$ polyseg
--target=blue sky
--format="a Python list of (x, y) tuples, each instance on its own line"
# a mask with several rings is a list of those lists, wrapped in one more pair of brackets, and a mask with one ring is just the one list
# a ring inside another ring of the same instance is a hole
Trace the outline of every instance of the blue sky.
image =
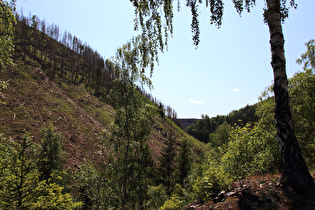
[[(191, 117), (200, 118), (201, 114), (207, 114), (212, 117), (218, 114), (227, 114), (233, 110), (241, 108), (247, 105), (256, 103), (261, 92), (272, 83), (273, 79), (272, 69), (270, 65), (271, 60), (268, 28), (263, 21), (263, 14), (264, 1), (258, 0), (251, 13), (243, 13), (240, 18), (236, 12), (231, 1), (227, 0), (225, 4), (223, 23), (220, 29), (210, 25), (207, 8), (200, 7), (201, 41), (197, 51), (193, 45), (190, 26), (191, 20), (190, 12), (183, 0), (180, 14), (175, 12), (174, 21), (174, 32), (173, 37), (170, 41), (168, 51), (159, 56), (160, 64), (156, 68), (152, 78), (154, 89), (151, 93), (165, 104), (169, 105), (175, 109), (179, 117)], [(114, 56), (117, 49), (137, 34), (133, 29), (134, 10), (129, 0), (18, 0), (16, 9), (20, 12), (22, 7), (24, 15), (28, 16), (30, 12), (49, 23), (55, 23), (63, 30), (67, 30), (89, 44), (107, 58)], [(306, 49), (304, 43), (315, 38), (315, 0), (295, 0), (299, 8), (290, 10), (289, 17), (283, 25), (285, 40), (285, 50), (287, 62), (287, 71), (288, 77), (292, 77), (294, 73), (302, 69), (295, 62)]]

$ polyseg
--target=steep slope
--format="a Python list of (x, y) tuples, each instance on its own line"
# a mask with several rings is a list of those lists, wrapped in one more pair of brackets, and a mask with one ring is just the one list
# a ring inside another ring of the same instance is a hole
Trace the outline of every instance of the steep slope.
[[(0, 132), (17, 139), (21, 139), (26, 132), (34, 137), (34, 141), (40, 141), (41, 137), (41, 130), (47, 125), (52, 124), (56, 129), (56, 131), (62, 134), (64, 138), (64, 148), (67, 153), (67, 164), (73, 168), (76, 168), (88, 159), (96, 160), (97, 156), (95, 154), (98, 149), (97, 144), (99, 135), (103, 129), (108, 129), (109, 125), (113, 122), (115, 114), (115, 110), (107, 104), (102, 102), (96, 97), (92, 95), (85, 89), (84, 85), (73, 85), (62, 79), (51, 80), (45, 73), (43, 66), (23, 53), (17, 53), (15, 60), (15, 66), (10, 68), (5, 72), (0, 72), (0, 76), (1, 80), (8, 81), (8, 88), (3, 92), (8, 105), (0, 105)], [(195, 151), (201, 150), (205, 147), (201, 142), (189, 136), (181, 130), (171, 121), (166, 118), (162, 120), (161, 118), (155, 116), (155, 122), (152, 126), (152, 130), (148, 143), (153, 152), (153, 156), (157, 159), (166, 139), (166, 133), (172, 130), (174, 134), (175, 140), (179, 145), (180, 138), (189, 138), (194, 146)]]

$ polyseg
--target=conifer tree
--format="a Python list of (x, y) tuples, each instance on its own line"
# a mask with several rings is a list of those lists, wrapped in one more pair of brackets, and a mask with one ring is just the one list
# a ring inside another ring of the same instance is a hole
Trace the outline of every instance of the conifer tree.
[(192, 154), (191, 145), (187, 138), (181, 140), (181, 144), (177, 158), (177, 173), (176, 175), (178, 180), (182, 187), (185, 187), (184, 184), (185, 179), (188, 175), (191, 169), (192, 161)]
[(51, 124), (50, 126), (44, 129), (43, 129), (42, 133), (43, 137), (40, 147), (40, 159), (37, 164), (38, 165), (38, 169), (41, 174), (41, 179), (44, 180), (48, 180), (51, 176), (52, 173), (56, 172), (60, 172), (62, 169), (63, 158), (62, 155), (62, 147), (61, 140), (62, 138), (60, 134), (56, 133), (54, 129)]
[(161, 151), (161, 156), (159, 160), (160, 164), (159, 170), (160, 172), (161, 180), (164, 185), (166, 188), (166, 193), (170, 196), (172, 193), (172, 187), (174, 186), (175, 178), (175, 163), (176, 151), (174, 138), (172, 132), (168, 133), (167, 139), (165, 143), (165, 145)]

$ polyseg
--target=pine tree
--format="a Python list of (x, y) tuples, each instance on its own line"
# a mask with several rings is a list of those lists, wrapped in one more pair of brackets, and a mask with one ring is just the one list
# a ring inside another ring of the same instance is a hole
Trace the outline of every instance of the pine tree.
[(170, 132), (167, 137), (167, 142), (166, 140), (165, 145), (162, 149), (161, 152), (161, 156), (159, 160), (160, 164), (159, 169), (160, 173), (161, 181), (164, 185), (166, 187), (166, 191), (169, 196), (171, 195), (172, 191), (172, 187), (174, 186), (175, 172), (175, 161), (176, 153), (175, 142), (173, 136), (174, 135)]
[(189, 141), (185, 138), (186, 139), (181, 140), (181, 144), (177, 158), (177, 178), (182, 187), (185, 187), (184, 184), (185, 179), (188, 175), (191, 169), (192, 161), (192, 154), (191, 145)]
[(53, 172), (60, 172), (62, 169), (63, 158), (62, 155), (63, 155), (61, 141), (62, 137), (59, 133), (55, 133), (54, 127), (50, 126), (44, 129), (43, 129), (42, 133), (43, 137), (40, 148), (40, 159), (37, 164), (38, 165), (38, 169), (41, 174), (41, 179), (44, 180), (48, 180)]

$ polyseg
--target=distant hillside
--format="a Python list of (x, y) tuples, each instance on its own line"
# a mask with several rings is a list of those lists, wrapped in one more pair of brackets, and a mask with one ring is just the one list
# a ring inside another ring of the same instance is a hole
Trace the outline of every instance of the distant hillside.
[[(16, 52), (14, 60), (15, 66), (10, 68), (5, 72), (0, 72), (0, 79), (8, 82), (8, 88), (3, 92), (7, 105), (0, 105), (0, 132), (20, 140), (25, 133), (29, 133), (38, 142), (41, 138), (41, 130), (46, 126), (51, 124), (55, 127), (57, 132), (61, 133), (64, 138), (64, 148), (67, 153), (67, 164), (73, 168), (78, 167), (88, 159), (97, 160), (95, 153), (98, 149), (97, 144), (99, 135), (103, 129), (109, 129), (109, 125), (114, 121), (115, 111), (106, 101), (106, 95), (111, 86), (111, 82), (115, 75), (114, 69), (93, 51), (86, 45), (78, 45), (80, 49), (72, 50), (68, 45), (63, 45), (35, 28), (29, 27), (26, 19), (21, 19), (16, 27)], [(204, 148), (204, 144), (184, 132), (169, 119), (155, 116), (148, 142), (155, 160), (160, 156), (160, 152), (166, 141), (167, 133), (172, 132), (178, 146), (182, 137), (190, 140), (196, 153)]]
[[(238, 110), (234, 110), (227, 115), (218, 115), (215, 117), (210, 117), (206, 115), (203, 116), (202, 119), (196, 120), (196, 122), (189, 125), (189, 126), (185, 127), (186, 132), (191, 135), (203, 142), (208, 142), (209, 140), (209, 135), (214, 132), (221, 125), (225, 122), (232, 126), (238, 125), (239, 126), (243, 126), (247, 124), (248, 123), (252, 123), (258, 121), (258, 118), (255, 113), (256, 111), (256, 105), (247, 105), (247, 106)], [(184, 123), (186, 122), (184, 119)], [(188, 122), (192, 122), (194, 121), (190, 121)]]

